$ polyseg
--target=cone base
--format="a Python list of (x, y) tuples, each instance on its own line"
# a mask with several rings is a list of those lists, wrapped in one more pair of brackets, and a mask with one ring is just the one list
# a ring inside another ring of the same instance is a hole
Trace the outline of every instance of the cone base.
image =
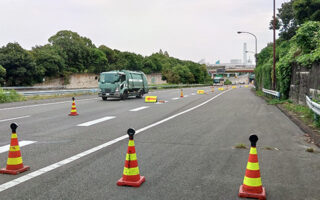
[(69, 116), (76, 116), (80, 114), (77, 113), (70, 113)]
[(242, 198), (255, 198), (261, 200), (266, 200), (266, 194), (265, 189), (266, 188), (262, 187), (262, 192), (260, 193), (253, 193), (245, 192), (243, 189), (243, 185), (241, 185), (239, 189), (239, 191), (238, 196)]
[(0, 169), (0, 173), (3, 174), (7, 174), (16, 175), (20, 173), (24, 172), (30, 169), (30, 167), (28, 166), (24, 166), (23, 168), (16, 170), (8, 170), (5, 168)]
[(139, 187), (144, 181), (145, 183), (145, 178), (144, 176), (140, 176), (140, 180), (139, 180), (135, 182), (128, 181), (124, 181), (123, 178), (121, 178), (117, 181), (117, 185), (120, 186), (126, 186)]

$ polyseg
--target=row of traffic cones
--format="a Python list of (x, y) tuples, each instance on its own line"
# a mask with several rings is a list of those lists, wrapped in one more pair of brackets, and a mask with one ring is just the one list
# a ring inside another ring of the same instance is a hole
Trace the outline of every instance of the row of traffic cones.
[[(262, 200), (266, 200), (266, 194), (265, 189), (262, 185), (257, 153), (256, 146), (258, 139), (257, 135), (251, 135), (249, 138), (251, 145), (247, 166), (243, 184), (240, 186), (238, 196), (245, 198), (256, 198)], [(129, 136), (129, 140), (125, 163), (123, 172), (123, 176), (118, 180), (117, 185), (122, 186), (129, 186), (138, 187), (145, 181), (145, 177), (140, 175), (138, 164), (133, 137), (135, 133), (134, 129), (130, 128), (127, 132)]]
[[(261, 200), (266, 200), (266, 194), (265, 189), (262, 185), (257, 153), (256, 146), (258, 139), (257, 135), (251, 135), (249, 138), (251, 145), (247, 166), (243, 184), (240, 186), (238, 196), (246, 198), (257, 198)], [(140, 175), (136, 153), (135, 149), (134, 138), (135, 130), (131, 128), (127, 132), (129, 136), (129, 140), (125, 163), (122, 178), (119, 179), (117, 183), (118, 186), (129, 186), (138, 187), (145, 181), (145, 177)], [(18, 139), (16, 132), (18, 125), (13, 122), (10, 126), (12, 131), (11, 138), (10, 146), (6, 168), (0, 169), (0, 173), (5, 174), (10, 174), (15, 175), (21, 173), (30, 169), (30, 167), (23, 164), (22, 157), (20, 150)], [(70, 116), (74, 116), (78, 115), (75, 104), (75, 100), (76, 99), (72, 98), (73, 101)], [(183, 93), (181, 89), (181, 95), (183, 98)]]

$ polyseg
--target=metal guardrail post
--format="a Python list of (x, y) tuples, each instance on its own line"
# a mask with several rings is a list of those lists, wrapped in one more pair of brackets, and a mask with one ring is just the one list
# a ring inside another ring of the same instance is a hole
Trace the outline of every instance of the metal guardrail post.
[(280, 92), (272, 90), (270, 90), (263, 88), (262, 91), (267, 94), (269, 94), (278, 98), (279, 100), (280, 98)]

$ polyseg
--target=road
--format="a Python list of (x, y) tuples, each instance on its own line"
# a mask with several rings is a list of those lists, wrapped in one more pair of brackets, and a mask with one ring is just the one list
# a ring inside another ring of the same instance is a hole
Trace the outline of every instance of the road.
[[(161, 104), (146, 104), (143, 100), (134, 98), (123, 101), (115, 100), (103, 101), (95, 96), (84, 96), (76, 98), (77, 116), (69, 117), (72, 102), (68, 99), (55, 99), (5, 104), (0, 104), (0, 166), (5, 167), (7, 158), (7, 152), (1, 152), (1, 147), (9, 144), (11, 132), (9, 126), (14, 120), (19, 125), (17, 132), (20, 143), (24, 141), (32, 141), (33, 143), (21, 147), (23, 162), (31, 167), (30, 171), (15, 176), (0, 174), (0, 199), (69, 199), (146, 199), (237, 199), (239, 187), (242, 184), (248, 159), (249, 149), (237, 149), (234, 145), (243, 144), (250, 148), (249, 134), (257, 134), (259, 138), (257, 146), (262, 181), (267, 193), (267, 199), (314, 200), (319, 199), (320, 171), (320, 154), (305, 151), (310, 144), (304, 142), (304, 133), (281, 112), (275, 107), (266, 103), (247, 88), (242, 88), (211, 92), (209, 88), (204, 88), (209, 94), (196, 95), (197, 88), (184, 89), (185, 97), (180, 98), (180, 91), (176, 89), (153, 92), (149, 95), (157, 95), (159, 99), (168, 102)], [(139, 188), (120, 187), (115, 184), (122, 175), (128, 142), (126, 131), (131, 127), (137, 130), (135, 141), (138, 161), (141, 175), (145, 176), (146, 180)], [(94, 122), (102, 117), (105, 121), (98, 123)]]

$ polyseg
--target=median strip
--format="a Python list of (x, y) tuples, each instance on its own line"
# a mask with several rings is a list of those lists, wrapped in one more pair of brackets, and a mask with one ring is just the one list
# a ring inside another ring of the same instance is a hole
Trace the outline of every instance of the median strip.
[(91, 121), (76, 125), (78, 126), (82, 126), (86, 127), (99, 123), (109, 120), (113, 119), (114, 118), (116, 117), (114, 116), (107, 116), (105, 117)]

